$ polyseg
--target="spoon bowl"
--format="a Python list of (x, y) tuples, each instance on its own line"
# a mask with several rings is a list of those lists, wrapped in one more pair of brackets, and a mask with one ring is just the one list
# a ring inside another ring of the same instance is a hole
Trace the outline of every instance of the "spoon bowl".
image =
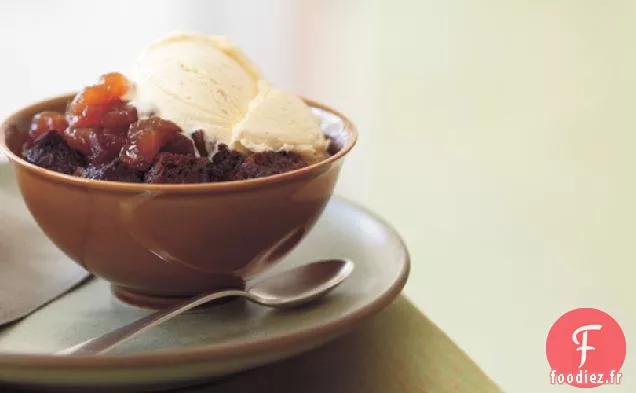
[(334, 259), (315, 262), (296, 269), (292, 269), (276, 275), (262, 279), (249, 286), (243, 295), (256, 303), (266, 306), (281, 308), (293, 307), (305, 304), (323, 296), (341, 283), (353, 272), (354, 265), (350, 260)]

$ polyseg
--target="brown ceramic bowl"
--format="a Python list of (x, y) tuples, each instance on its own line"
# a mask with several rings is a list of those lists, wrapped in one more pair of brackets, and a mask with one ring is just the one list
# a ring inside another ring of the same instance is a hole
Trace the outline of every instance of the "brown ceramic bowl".
[(72, 259), (94, 274), (112, 283), (116, 295), (124, 301), (151, 306), (157, 306), (198, 293), (243, 285), (244, 280), (270, 266), (297, 245), (314, 225), (332, 194), (344, 158), (357, 141), (357, 131), (347, 118), (322, 105), (307, 100), (309, 105), (322, 111), (323, 119), (330, 118), (341, 125), (329, 134), (339, 147), (339, 152), (324, 161), (301, 169), (270, 177), (230, 182), (177, 185), (158, 185), (100, 181), (79, 178), (40, 168), (23, 160), (19, 153), (33, 114), (45, 110), (63, 111), (73, 95), (65, 95), (29, 106), (10, 116), (0, 127), (0, 146), (12, 161), (18, 185), (28, 208), (39, 225), (51, 240)]

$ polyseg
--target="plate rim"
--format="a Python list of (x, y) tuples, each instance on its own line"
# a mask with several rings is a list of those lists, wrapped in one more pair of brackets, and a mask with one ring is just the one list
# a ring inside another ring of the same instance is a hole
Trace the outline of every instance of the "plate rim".
[[(395, 245), (402, 255), (394, 262), (401, 265), (397, 277), (388, 289), (374, 299), (368, 304), (338, 318), (334, 322), (304, 329), (293, 334), (267, 339), (254, 339), (237, 344), (227, 343), (215, 344), (185, 349), (171, 349), (129, 354), (86, 355), (71, 355), (7, 353), (0, 353), (0, 368), (53, 369), (63, 368), (88, 369), (119, 368), (123, 366), (133, 366), (140, 367), (168, 365), (173, 366), (184, 365), (206, 361), (222, 361), (271, 352), (283, 351), (291, 345), (300, 346), (311, 344), (315, 336), (325, 337), (338, 335), (338, 332), (348, 331), (364, 320), (375, 315), (385, 308), (400, 294), (406, 283), (411, 269), (411, 258), (405, 242), (394, 227), (386, 220), (360, 204), (342, 196), (334, 195), (331, 199), (355, 209), (379, 223), (395, 242)], [(0, 162), (0, 167), (7, 164)]]

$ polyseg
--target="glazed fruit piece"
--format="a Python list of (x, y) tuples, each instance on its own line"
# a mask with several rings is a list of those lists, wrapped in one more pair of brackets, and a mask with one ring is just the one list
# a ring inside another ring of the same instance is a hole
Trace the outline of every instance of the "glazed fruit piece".
[(122, 100), (129, 88), (129, 83), (123, 75), (116, 73), (111, 73), (101, 77), (98, 84), (84, 88), (81, 92), (77, 94), (67, 108), (66, 117), (68, 126), (64, 132), (64, 136), (68, 144), (73, 148), (83, 153), (92, 165), (103, 165), (108, 163), (118, 156), (126, 141), (126, 135), (131, 124), (138, 120), (137, 109)]
[(66, 115), (69, 123), (72, 127), (92, 127), (99, 126), (105, 114), (115, 107), (122, 107), (122, 99), (129, 89), (129, 82), (121, 73), (110, 73), (102, 76), (96, 85), (86, 87), (79, 93), (75, 97), (68, 107)]
[(195, 154), (194, 146), (193, 141), (189, 138), (183, 135), (178, 135), (172, 142), (162, 147), (160, 151), (163, 152), (167, 152), (176, 154), (194, 156)]
[(88, 160), (93, 165), (100, 166), (109, 163), (118, 157), (123, 147), (126, 143), (126, 138), (125, 136), (104, 131), (100, 132), (96, 131), (91, 133), (90, 138), (90, 151)]
[(107, 111), (102, 114), (101, 118), (97, 119), (97, 124), (91, 126), (98, 126), (107, 131), (114, 134), (124, 135), (128, 132), (130, 125), (138, 120), (138, 114), (136, 108), (125, 102), (121, 101), (117, 101), (112, 103)]
[(47, 132), (52, 131), (62, 134), (68, 126), (68, 122), (63, 114), (56, 112), (45, 111), (37, 114), (33, 117), (28, 134), (28, 139), (31, 143), (39, 137)]
[[(176, 146), (175, 150), (184, 149), (183, 144), (181, 130), (178, 126), (171, 122), (157, 117), (151, 117), (153, 118), (141, 120), (131, 126), (128, 135), (128, 139), (126, 144), (122, 150), (120, 156), (123, 162), (128, 166), (136, 170), (144, 171), (149, 169), (156, 157), (160, 152), (162, 148)], [(192, 143), (188, 141), (190, 150), (186, 153), (194, 155), (194, 149)]]

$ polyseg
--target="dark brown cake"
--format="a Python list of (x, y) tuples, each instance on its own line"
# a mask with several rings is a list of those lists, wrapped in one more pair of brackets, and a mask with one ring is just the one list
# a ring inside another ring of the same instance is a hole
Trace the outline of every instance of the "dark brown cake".
[(191, 134), (191, 137), (193, 141), (194, 145), (200, 156), (204, 157), (208, 157), (209, 153), (207, 149), (205, 138), (203, 131), (199, 130), (197, 130)]
[(225, 144), (219, 144), (216, 152), (213, 156), (211, 161), (206, 168), (206, 180), (210, 182), (228, 181), (233, 180), (235, 172), (244, 159), (243, 155), (238, 152), (230, 150)]
[(81, 167), (85, 165), (85, 160), (82, 154), (70, 148), (62, 136), (58, 132), (50, 131), (38, 137), (34, 142), (33, 146), (27, 149), (24, 153), (25, 160), (40, 167), (66, 174), (71, 174), (75, 173), (77, 167)]
[(92, 165), (81, 169), (76, 175), (89, 179), (112, 181), (118, 181), (136, 183), (142, 182), (144, 178), (143, 173), (129, 168), (118, 158), (103, 166), (97, 167)]
[(263, 177), (279, 174), (307, 166), (307, 163), (298, 154), (290, 152), (262, 152), (250, 154), (246, 156), (236, 170), (232, 178), (234, 180), (240, 180)]
[(146, 172), (144, 180), (146, 183), (171, 184), (199, 183), (205, 181), (206, 166), (210, 163), (206, 157), (200, 158), (188, 155), (182, 155), (165, 152), (159, 154), (151, 168)]

